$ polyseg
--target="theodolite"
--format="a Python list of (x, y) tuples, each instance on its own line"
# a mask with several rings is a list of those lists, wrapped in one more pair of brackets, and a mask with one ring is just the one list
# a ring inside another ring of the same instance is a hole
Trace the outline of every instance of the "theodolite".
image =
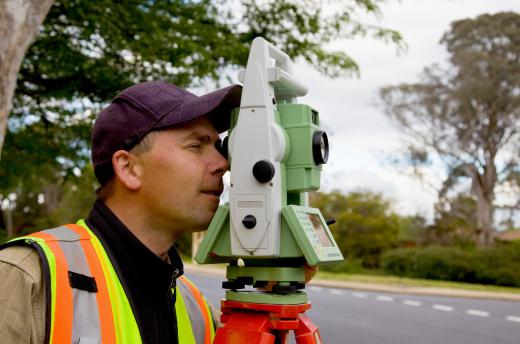
[[(222, 305), (224, 326), (217, 331), (215, 343), (254, 342), (271, 343), (271, 339), (283, 342), (288, 330), (295, 330), (297, 342), (321, 342), (318, 330), (303, 313), (310, 305), (305, 291), (305, 265), (315, 266), (325, 263), (341, 261), (343, 257), (319, 209), (308, 207), (308, 192), (319, 190), (322, 165), (328, 161), (329, 147), (327, 134), (320, 129), (319, 114), (309, 106), (297, 103), (297, 98), (307, 94), (307, 88), (294, 77), (289, 56), (259, 36), (253, 41), (246, 68), (240, 71), (238, 77), (243, 86), (240, 108), (232, 111), (230, 129), (226, 140), (230, 170), (229, 204), (219, 207), (195, 257), (199, 264), (229, 263), (223, 288), (227, 289)], [(269, 328), (259, 323), (256, 330), (241, 330), (240, 320), (263, 313), (263, 319), (275, 325)], [(293, 329), (283, 319), (293, 318)], [(302, 322), (311, 326), (308, 331), (303, 329)], [(300, 337), (295, 326), (301, 328)], [(281, 313), (287, 316), (277, 318)]]

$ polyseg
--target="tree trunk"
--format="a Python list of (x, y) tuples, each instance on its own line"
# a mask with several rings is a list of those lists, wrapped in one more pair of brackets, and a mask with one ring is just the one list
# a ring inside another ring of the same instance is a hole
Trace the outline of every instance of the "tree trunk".
[(473, 171), (471, 191), (477, 199), (477, 211), (476, 215), (477, 227), (477, 244), (481, 246), (488, 246), (493, 243), (495, 231), (493, 221), (494, 209), (493, 205), (494, 197), (494, 189), (496, 182), (496, 168), (493, 159), (487, 159), (483, 174), (480, 174), (475, 167)]
[(11, 203), (7, 208), (3, 210), (6, 228), (6, 239), (10, 239), (14, 237), (15, 236), (15, 232), (13, 223), (13, 219), (12, 214), (13, 210), (11, 206)]
[(63, 195), (62, 183), (58, 183), (61, 185), (55, 184), (51, 184), (47, 185), (43, 188), (44, 202), (44, 206), (45, 212), (48, 216), (55, 211), (58, 207)]
[(16, 85), (17, 75), (27, 49), (37, 36), (40, 25), (42, 24), (54, 0), (1, 0), (0, 3), (0, 155), (5, 138), (8, 116), (12, 108), (12, 101)]
[(494, 238), (493, 213), (493, 209), (492, 202), (484, 197), (478, 197), (477, 200), (477, 231), (477, 244), (480, 246), (488, 246), (492, 244)]

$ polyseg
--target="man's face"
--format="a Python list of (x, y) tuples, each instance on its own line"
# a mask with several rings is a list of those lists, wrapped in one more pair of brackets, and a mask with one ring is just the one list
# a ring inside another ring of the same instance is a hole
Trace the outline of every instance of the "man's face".
[(215, 144), (220, 138), (209, 120), (204, 117), (183, 125), (157, 132), (154, 138), (152, 148), (138, 157), (142, 165), (142, 186), (140, 190), (144, 206), (150, 216), (149, 221), (162, 226), (171, 224), (173, 230), (178, 234), (208, 229), (207, 228), (219, 204), (220, 195), (223, 190), (222, 176), (228, 169), (228, 162), (216, 149)]

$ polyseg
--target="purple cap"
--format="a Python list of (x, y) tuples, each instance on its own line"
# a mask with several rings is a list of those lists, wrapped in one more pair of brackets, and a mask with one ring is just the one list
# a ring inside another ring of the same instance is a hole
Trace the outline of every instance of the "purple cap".
[(111, 160), (114, 153), (120, 149), (128, 150), (140, 142), (143, 137), (151, 131), (163, 129), (193, 120), (205, 115), (210, 119), (219, 133), (229, 129), (231, 110), (240, 106), (240, 100), (242, 87), (238, 85), (233, 85), (199, 97), (185, 90), (167, 82), (159, 81), (152, 81), (138, 84), (125, 89), (114, 98), (109, 106), (102, 110), (96, 119), (92, 133), (92, 148), (91, 152), (95, 175), (101, 184), (106, 183), (113, 175)]

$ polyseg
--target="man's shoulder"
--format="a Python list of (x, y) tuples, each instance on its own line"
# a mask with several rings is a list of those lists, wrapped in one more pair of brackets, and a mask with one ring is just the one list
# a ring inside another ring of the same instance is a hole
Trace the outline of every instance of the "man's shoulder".
[(4, 264), (4, 268), (15, 267), (23, 271), (32, 277), (36, 281), (40, 280), (41, 271), (41, 267), (40, 258), (38, 252), (34, 249), (30, 247), (24, 246), (11, 246), (0, 250), (0, 266)]

